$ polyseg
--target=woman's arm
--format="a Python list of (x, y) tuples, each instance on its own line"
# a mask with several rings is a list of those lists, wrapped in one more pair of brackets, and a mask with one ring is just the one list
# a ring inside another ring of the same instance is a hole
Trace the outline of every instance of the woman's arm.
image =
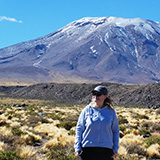
[(119, 145), (119, 126), (118, 119), (116, 113), (114, 113), (114, 117), (112, 126), (113, 138), (113, 145), (114, 143), (113, 150), (116, 152), (114, 153), (118, 153)]
[(83, 109), (79, 117), (76, 127), (75, 143), (74, 147), (75, 149), (75, 153), (79, 154), (77, 153), (80, 152), (82, 150), (81, 143), (82, 139), (82, 135), (84, 131), (85, 127), (85, 110)]

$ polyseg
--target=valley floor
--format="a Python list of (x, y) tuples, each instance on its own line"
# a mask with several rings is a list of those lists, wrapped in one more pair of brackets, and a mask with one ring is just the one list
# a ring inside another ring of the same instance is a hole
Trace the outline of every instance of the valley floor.
[[(0, 160), (10, 159), (41, 160), (77, 160), (74, 154), (74, 148), (73, 150), (76, 123), (79, 115), (84, 106), (80, 105), (48, 105), (46, 101), (32, 100), (26, 100), (22, 99), (20, 100), (1, 98), (0, 101)], [(147, 160), (160, 159), (160, 109), (135, 108), (131, 107), (116, 106), (115, 109), (116, 110), (119, 122), (120, 132), (119, 155), (115, 160)]]

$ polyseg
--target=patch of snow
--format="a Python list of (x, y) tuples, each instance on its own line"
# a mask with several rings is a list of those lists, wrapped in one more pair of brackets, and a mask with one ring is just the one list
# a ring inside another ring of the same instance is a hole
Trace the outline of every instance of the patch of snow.
[(89, 22), (89, 21), (95, 24), (104, 23), (107, 19), (107, 17), (87, 17), (83, 18), (79, 20), (78, 20), (75, 22), (82, 23)]
[(103, 39), (101, 35), (99, 35), (99, 40), (100, 38), (99, 46), (103, 41)]
[(73, 65), (73, 63), (71, 59), (69, 63), (71, 65)]
[(139, 18), (129, 19), (125, 18), (109, 17), (108, 16), (107, 22), (108, 20), (108, 24), (115, 24), (120, 27), (124, 27), (123, 28), (127, 26), (128, 25), (135, 25), (135, 29), (138, 30), (139, 30), (144, 33), (144, 32), (148, 31), (151, 32), (155, 32), (151, 25), (147, 22), (147, 20)]
[(49, 44), (45, 47), (49, 48), (51, 45), (51, 43), (47, 43)]
[(61, 33), (64, 32), (69, 33), (72, 29), (72, 31), (77, 27), (70, 25), (68, 25), (62, 29)]
[(144, 20), (140, 18), (129, 19), (125, 18), (110, 17), (107, 19), (109, 24), (114, 23), (118, 26), (121, 27), (126, 27), (126, 26), (131, 24), (138, 25), (141, 23), (145, 23), (145, 20)]
[(99, 53), (94, 49), (94, 45), (90, 47), (90, 48), (92, 52), (94, 57), (97, 57)]
[(34, 67), (39, 67), (39, 66), (42, 61), (41, 59), (39, 62), (33, 64)]
[(138, 51), (136, 46), (135, 45), (135, 50), (137, 61), (139, 58), (139, 56)]
[(77, 42), (78, 42), (83, 39), (87, 37), (89, 36), (87, 35), (89, 35), (95, 31), (95, 27), (92, 26), (92, 27), (87, 28), (87, 31), (86, 28), (84, 33), (83, 31), (82, 35), (81, 33), (78, 39), (74, 41)]
[[(128, 69), (129, 68), (131, 68), (129, 63), (127, 62)], [(130, 70), (130, 72), (131, 72), (131, 71)]]
[(146, 38), (149, 40), (154, 40), (153, 36), (151, 34), (147, 34), (146, 32)]
[(109, 33), (106, 33), (105, 38), (104, 36), (104, 41), (108, 46), (111, 51), (117, 50), (116, 49), (115, 45), (111, 44), (113, 43), (108, 42), (109, 37)]
[(97, 51), (93, 49), (94, 47), (95, 46), (91, 46), (90, 48), (94, 54), (95, 52)]

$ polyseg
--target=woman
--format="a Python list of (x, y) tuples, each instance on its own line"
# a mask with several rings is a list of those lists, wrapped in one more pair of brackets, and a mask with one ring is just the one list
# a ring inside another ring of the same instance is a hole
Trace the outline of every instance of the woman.
[(111, 100), (108, 97), (108, 92), (106, 87), (100, 85), (95, 88), (92, 92), (92, 102), (83, 109), (80, 115), (77, 123), (76, 130), (75, 145), (74, 145), (76, 156), (79, 157), (79, 160), (113, 160), (114, 157), (118, 154), (118, 150), (119, 146), (118, 147), (119, 139), (119, 127), (117, 117), (115, 112), (112, 106)]

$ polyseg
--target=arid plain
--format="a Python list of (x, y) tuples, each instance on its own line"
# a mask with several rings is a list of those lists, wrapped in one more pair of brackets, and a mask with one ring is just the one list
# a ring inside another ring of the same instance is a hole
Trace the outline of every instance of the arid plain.
[[(81, 111), (86, 105), (51, 105), (49, 101), (28, 99), (13, 99), (1, 96), (0, 101), (0, 159), (5, 160), (8, 158), (11, 160), (23, 159), (28, 160), (77, 160), (74, 154), (74, 150), (73, 146), (74, 144), (75, 128), (78, 117)], [(115, 159), (124, 160), (147, 160), (160, 159), (160, 109), (151, 109), (143, 107), (115, 106), (119, 122), (120, 132), (120, 141), (119, 156)]]

